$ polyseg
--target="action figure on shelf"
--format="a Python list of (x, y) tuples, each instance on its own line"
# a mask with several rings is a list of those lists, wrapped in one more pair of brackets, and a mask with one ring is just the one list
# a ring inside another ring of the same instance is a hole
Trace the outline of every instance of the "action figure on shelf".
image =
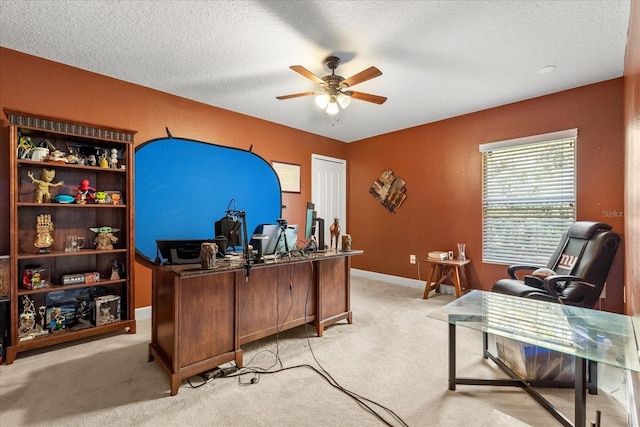
[(115, 321), (115, 317), (111, 312), (111, 308), (108, 304), (100, 308), (100, 324), (106, 324), (111, 323)]
[(41, 175), (41, 179), (36, 179), (30, 170), (26, 173), (33, 183), (37, 185), (36, 196), (35, 203), (50, 203), (51, 199), (51, 194), (49, 190), (50, 187), (58, 187), (63, 185), (63, 181), (53, 184), (52, 182), (55, 177), (55, 170), (43, 169)]
[(54, 307), (52, 310), (51, 320), (49, 325), (52, 332), (62, 331), (65, 327), (65, 317), (60, 307)]
[(96, 203), (101, 204), (105, 204), (106, 202), (107, 196), (106, 192), (102, 191), (97, 191), (95, 194), (95, 199)]
[(18, 158), (23, 159), (28, 159), (30, 156), (33, 149), (37, 147), (35, 145), (32, 141), (30, 137), (26, 136), (19, 136), (19, 142), (17, 148), (18, 154)]
[(121, 194), (119, 193), (112, 193), (110, 196), (111, 204), (116, 205), (120, 205), (122, 200), (121, 198)]
[(330, 228), (331, 240), (330, 244), (330, 248), (333, 248), (333, 241), (335, 237), (335, 249), (338, 250), (340, 231), (340, 229), (339, 218), (335, 218), (333, 223), (331, 224)]
[(37, 325), (35, 334), (38, 335), (44, 335), (49, 333), (48, 329), (45, 328), (45, 324), (46, 306), (40, 306), (38, 310), (38, 314), (39, 324)]
[(51, 215), (46, 214), (42, 214), (37, 217), (36, 234), (37, 232), (36, 242), (34, 242), (34, 246), (40, 249), (39, 253), (48, 253), (48, 248), (53, 244), (54, 240), (50, 233), (55, 229), (51, 220)]
[(22, 339), (29, 339), (34, 337), (35, 325), (36, 327), (34, 302), (26, 295), (22, 297), (23, 305), (23, 311), (19, 317), (18, 333), (18, 337)]
[(103, 226), (101, 227), (93, 227), (89, 229), (92, 231), (98, 234), (97, 235), (94, 240), (97, 250), (113, 250), (113, 244), (117, 243), (118, 238), (112, 234), (121, 230), (107, 226)]
[(119, 168), (118, 167), (118, 150), (114, 148), (112, 149), (111, 150), (111, 154), (109, 160), (109, 164), (110, 168), (115, 169)]
[(81, 181), (81, 185), (75, 188), (77, 193), (75, 197), (77, 203), (81, 204), (85, 204), (87, 201), (87, 199), (91, 200), (95, 198), (96, 189), (90, 186), (90, 181), (86, 179)]
[(117, 260), (116, 260), (113, 262), (111, 275), (110, 277), (110, 280), (120, 280), (120, 266)]
[(75, 316), (76, 320), (76, 324), (70, 329), (74, 330), (78, 330), (88, 328), (92, 325), (89, 320), (91, 313), (91, 308), (89, 304), (85, 300), (81, 300), (79, 304), (76, 309)]

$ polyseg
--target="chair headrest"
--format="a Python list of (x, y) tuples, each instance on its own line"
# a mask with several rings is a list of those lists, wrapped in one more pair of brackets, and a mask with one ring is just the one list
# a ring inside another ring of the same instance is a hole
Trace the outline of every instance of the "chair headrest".
[(600, 230), (605, 230), (607, 231), (613, 229), (610, 225), (603, 223), (599, 222), (585, 221), (578, 221), (571, 225), (567, 231), (567, 236), (571, 238), (590, 239), (594, 233)]

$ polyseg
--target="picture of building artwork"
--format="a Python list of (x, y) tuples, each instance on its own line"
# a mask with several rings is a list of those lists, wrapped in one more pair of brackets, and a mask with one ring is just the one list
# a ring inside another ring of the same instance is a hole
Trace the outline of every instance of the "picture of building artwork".
[(391, 170), (387, 168), (382, 174), (371, 186), (369, 192), (390, 212), (394, 212), (395, 209), (400, 207), (406, 198), (406, 194), (405, 181), (400, 178), (394, 176)]

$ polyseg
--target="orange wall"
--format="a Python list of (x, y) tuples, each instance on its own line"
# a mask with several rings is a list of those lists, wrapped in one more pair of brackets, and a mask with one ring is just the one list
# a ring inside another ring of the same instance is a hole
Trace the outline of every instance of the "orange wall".
[[(467, 256), (473, 261), (467, 269), (471, 287), (489, 290), (497, 279), (505, 276), (506, 266), (481, 263), (482, 213), (481, 156), (478, 150), (479, 144), (578, 127), (577, 170), (577, 216), (579, 220), (590, 220), (608, 222), (619, 234), (624, 232), (624, 217), (607, 217), (605, 211), (624, 212), (624, 177), (623, 82), (621, 78), (416, 127), (348, 144), (349, 175), (348, 224), (354, 247), (365, 250), (365, 255), (353, 258), (353, 268), (418, 279), (418, 266), (409, 263), (409, 254), (415, 254), (423, 260), (430, 250), (455, 250), (457, 241), (466, 243)], [(395, 214), (387, 212), (368, 192), (370, 186), (385, 168), (406, 181), (407, 199)], [(607, 287), (606, 310), (623, 311), (622, 268), (621, 250)], [(421, 279), (425, 279), (427, 263), (421, 263)]]
[[(625, 101), (626, 158), (625, 202), (626, 230), (626, 260), (634, 260), (626, 263), (625, 279), (627, 284), (628, 313), (633, 315), (640, 316), (640, 264), (636, 261), (640, 259), (640, 181), (638, 177), (638, 171), (640, 171), (640, 2), (634, 1), (632, 6), (625, 65), (624, 87)], [(637, 379), (640, 383), (640, 374)]]
[[(410, 278), (418, 278), (417, 266), (408, 263), (408, 254), (416, 254), (423, 259), (430, 250), (454, 249), (456, 242), (466, 242), (468, 255), (473, 261), (468, 271), (472, 287), (488, 289), (496, 279), (504, 276), (505, 267), (481, 263), (481, 174), (478, 144), (493, 141), (577, 127), (579, 131), (578, 154), (578, 219), (600, 220), (611, 223), (618, 232), (623, 232), (625, 218), (603, 218), (603, 211), (623, 211), (623, 79), (617, 79), (347, 144), (199, 103), (6, 49), (0, 48), (0, 107), (103, 125), (137, 130), (136, 145), (165, 135), (165, 125), (176, 136), (203, 140), (245, 149), (253, 144), (253, 151), (266, 159), (297, 163), (302, 166), (301, 194), (284, 193), (284, 216), (291, 222), (303, 223), (305, 202), (311, 198), (310, 177), (310, 153), (347, 159), (349, 179), (348, 196), (348, 220), (354, 248), (365, 249), (365, 255), (353, 258), (353, 267)], [(388, 213), (368, 193), (370, 185), (386, 167), (407, 181), (407, 201), (395, 214)], [(136, 307), (150, 305), (150, 269), (139, 263), (136, 267)], [(7, 158), (0, 156), (0, 219), (8, 219), (8, 185)], [(622, 311), (622, 288), (608, 286), (606, 310)], [(0, 228), (0, 252), (8, 253), (8, 227)], [(7, 153), (8, 131), (3, 117), (0, 138), (3, 153)], [(609, 283), (622, 283), (622, 266), (619, 260)], [(421, 262), (423, 281), (426, 266)]]
[[(165, 126), (169, 128), (172, 135), (246, 149), (253, 145), (253, 152), (269, 161), (278, 160), (301, 165), (301, 194), (283, 193), (283, 203), (287, 207), (282, 214), (291, 223), (304, 224), (306, 201), (311, 199), (310, 171), (311, 165), (311, 152), (338, 158), (346, 158), (346, 145), (337, 141), (185, 99), (14, 51), (0, 48), (0, 107), (118, 128), (137, 130), (135, 141), (137, 145), (151, 139), (166, 136)], [(0, 134), (0, 234), (0, 253), (9, 253), (8, 167), (8, 131), (6, 118), (3, 113)], [(150, 306), (151, 273), (146, 265), (138, 264), (135, 269), (136, 307)], [(222, 215), (226, 205), (219, 208)]]

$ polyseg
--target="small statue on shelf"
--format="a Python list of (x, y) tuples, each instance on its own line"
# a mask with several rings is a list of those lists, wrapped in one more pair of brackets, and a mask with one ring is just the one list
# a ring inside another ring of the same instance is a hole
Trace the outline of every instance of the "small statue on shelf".
[(334, 248), (333, 242), (335, 238), (335, 249), (337, 252), (339, 244), (340, 229), (339, 218), (335, 218), (333, 223), (331, 224), (330, 228), (331, 240), (330, 244), (330, 248)]
[(118, 167), (118, 150), (114, 148), (110, 150), (112, 151), (111, 152), (109, 160), (109, 167), (113, 169), (117, 169)]
[(63, 185), (63, 181), (53, 184), (52, 182), (55, 177), (55, 170), (51, 169), (43, 169), (41, 175), (41, 179), (36, 179), (30, 170), (26, 173), (33, 183), (37, 185), (35, 203), (50, 203), (51, 199), (50, 187), (58, 187)]
[(18, 159), (26, 159), (30, 158), (31, 153), (36, 146), (32, 141), (30, 137), (26, 136), (20, 136), (17, 148)]
[(107, 193), (103, 191), (97, 191), (95, 194), (95, 200), (97, 204), (105, 204), (107, 199)]
[(38, 316), (39, 322), (37, 326), (36, 325), (35, 335), (44, 335), (49, 333), (48, 329), (45, 328), (45, 324), (46, 306), (40, 306), (38, 310)]
[(109, 162), (107, 159), (106, 155), (102, 155), (101, 157), (100, 155), (99, 166), (99, 167), (104, 168), (109, 168)]
[(117, 260), (116, 260), (113, 262), (111, 275), (110, 277), (110, 280), (120, 280), (120, 266)]
[(81, 204), (86, 204), (87, 200), (94, 200), (95, 196), (96, 189), (90, 186), (90, 181), (86, 179), (81, 181), (80, 186), (75, 188), (77, 193), (75, 197), (76, 203)]
[(52, 312), (51, 318), (49, 326), (51, 332), (59, 332), (65, 330), (65, 317), (60, 307), (53, 307)]
[(42, 214), (37, 217), (36, 234), (37, 232), (36, 242), (34, 242), (34, 246), (38, 248), (40, 253), (48, 253), (48, 248), (53, 244), (54, 240), (50, 233), (54, 230), (54, 226), (51, 219), (51, 215), (46, 214)]
[(342, 237), (342, 250), (345, 251), (351, 251), (351, 249), (352, 239), (350, 234), (344, 234)]
[(106, 324), (111, 323), (115, 321), (115, 317), (111, 312), (111, 308), (108, 304), (100, 308), (100, 324)]
[(91, 312), (91, 308), (89, 304), (88, 304), (86, 300), (81, 300), (78, 305), (76, 309), (75, 315), (76, 323), (75, 325), (71, 327), (71, 330), (76, 330), (85, 329), (91, 327), (90, 318)]
[(31, 339), (34, 338), (34, 334), (36, 325), (35, 314), (34, 302), (26, 295), (22, 297), (23, 305), (23, 312), (19, 315), (18, 336), (21, 340)]
[(92, 231), (98, 234), (97, 235), (94, 240), (97, 250), (113, 250), (113, 244), (117, 243), (119, 239), (112, 234), (121, 230), (107, 226), (103, 226), (101, 227), (93, 227), (89, 229)]

